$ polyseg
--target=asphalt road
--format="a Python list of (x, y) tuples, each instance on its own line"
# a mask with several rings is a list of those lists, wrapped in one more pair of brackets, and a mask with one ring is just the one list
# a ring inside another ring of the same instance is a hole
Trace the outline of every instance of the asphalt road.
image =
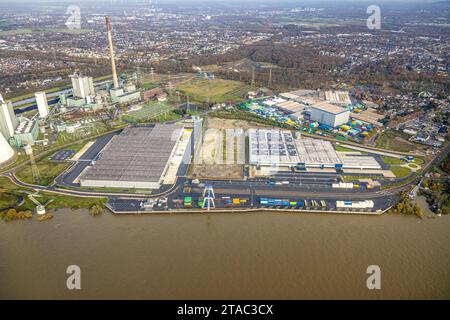
[(119, 133), (115, 132), (98, 138), (95, 142), (80, 158), (71, 168), (56, 178), (56, 184), (61, 186), (72, 187), (79, 187), (79, 185), (73, 182), (81, 173), (86, 167), (90, 165), (93, 160), (98, 156), (101, 151), (108, 143), (112, 138)]

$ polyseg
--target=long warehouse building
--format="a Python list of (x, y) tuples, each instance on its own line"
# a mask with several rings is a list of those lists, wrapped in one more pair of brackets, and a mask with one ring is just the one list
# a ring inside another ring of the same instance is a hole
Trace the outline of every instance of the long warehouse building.
[(80, 183), (82, 187), (116, 188), (158, 189), (162, 184), (171, 159), (176, 152), (177, 146), (183, 134), (183, 128), (175, 124), (169, 125), (156, 124), (155, 127), (145, 127), (127, 128), (119, 135), (114, 137), (101, 153), (99, 159), (91, 166), (86, 169), (80, 176)]
[(338, 169), (372, 169), (379, 170), (383, 168), (374, 157), (369, 155), (355, 154), (348, 154), (344, 152), (337, 152), (331, 142), (325, 140), (305, 138), (301, 139), (295, 139), (291, 132), (287, 130), (265, 129), (249, 129), (249, 163), (256, 166), (289, 167), (296, 166), (301, 168)]

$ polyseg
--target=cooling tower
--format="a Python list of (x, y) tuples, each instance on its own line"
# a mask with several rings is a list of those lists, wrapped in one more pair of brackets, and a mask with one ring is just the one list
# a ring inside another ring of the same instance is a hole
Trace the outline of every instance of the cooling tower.
[(14, 156), (14, 152), (10, 145), (9, 145), (7, 141), (4, 137), (2, 133), (0, 133), (0, 164), (1, 164), (9, 160)]

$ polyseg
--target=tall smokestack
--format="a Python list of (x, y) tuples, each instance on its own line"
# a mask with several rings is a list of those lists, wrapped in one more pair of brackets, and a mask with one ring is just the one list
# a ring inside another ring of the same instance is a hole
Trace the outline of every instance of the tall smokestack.
[(116, 68), (114, 51), (113, 46), (111, 31), (110, 19), (108, 15), (106, 18), (106, 26), (108, 37), (110, 55), (112, 71), (113, 80), (114, 88), (118, 90), (119, 86)]

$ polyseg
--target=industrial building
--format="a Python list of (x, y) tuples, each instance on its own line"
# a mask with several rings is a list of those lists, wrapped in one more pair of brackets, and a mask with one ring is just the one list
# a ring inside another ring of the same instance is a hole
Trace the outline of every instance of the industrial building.
[(353, 119), (362, 121), (378, 127), (382, 127), (384, 125), (379, 121), (384, 118), (384, 116), (380, 114), (376, 113), (376, 111), (372, 108), (367, 108), (369, 109), (363, 111), (359, 113), (351, 113), (351, 118)]
[(79, 74), (75, 74), (70, 76), (72, 83), (73, 91), (73, 95), (74, 97), (83, 98), (91, 97), (95, 96), (95, 92), (94, 88), (93, 79), (92, 77), (84, 76), (83, 76)]
[(70, 76), (72, 81), (73, 93), (73, 97), (61, 97), (61, 104), (73, 108), (81, 108), (91, 110), (97, 110), (103, 108), (103, 103), (104, 99), (101, 94), (96, 94), (92, 77), (84, 76), (76, 73)]
[(176, 153), (177, 147), (180, 141), (184, 131), (179, 125), (174, 124), (168, 125), (158, 124), (153, 127), (147, 127), (125, 128), (121, 134), (114, 137), (100, 154), (99, 159), (86, 169), (80, 176), (80, 183), (82, 187), (156, 189), (160, 188), (172, 158)]
[(281, 131), (273, 129), (249, 129), (249, 164), (269, 166), (275, 165), (286, 166), (296, 165), (299, 160), (297, 151), (294, 143), (294, 139), (290, 131)]
[(299, 139), (295, 141), (299, 156), (299, 166), (322, 168), (342, 168), (342, 162), (335, 150), (332, 144), (328, 141), (313, 139)]
[(25, 145), (33, 145), (38, 137), (39, 133), (39, 128), (37, 120), (32, 120), (22, 117), (21, 117), (18, 125), (15, 130), (14, 135), (12, 139), (10, 139), (10, 143), (15, 147), (21, 147)]
[(46, 94), (45, 92), (36, 92), (35, 95), (37, 105), (38, 109), (39, 118), (41, 118), (42, 119), (47, 117), (49, 113), (49, 108), (47, 99)]
[(371, 156), (361, 155), (350, 155), (340, 154), (339, 157), (342, 162), (342, 167), (346, 169), (370, 169), (381, 170), (382, 168), (381, 166), (375, 158)]
[(336, 151), (331, 142), (325, 140), (315, 139), (295, 139), (290, 131), (285, 130), (265, 129), (250, 129), (248, 133), (249, 137), (249, 164), (258, 166), (285, 167), (296, 167), (303, 170), (312, 169), (339, 169), (382, 170), (381, 166), (375, 158), (369, 155), (351, 154)]
[(350, 98), (349, 93), (348, 91), (325, 91), (325, 100), (330, 103), (333, 104), (340, 106), (347, 106), (351, 104), (352, 102)]
[(128, 85), (123, 88), (111, 89), (110, 92), (112, 102), (116, 103), (128, 103), (138, 101), (141, 99), (141, 92), (133, 85)]
[(18, 124), (18, 122), (14, 112), (13, 107), (11, 102), (6, 102), (0, 93), (0, 131), (3, 135), (6, 140), (8, 140), (14, 136), (14, 132)]
[(323, 103), (315, 104), (309, 107), (310, 119), (329, 126), (334, 128), (335, 127), (345, 124), (349, 121), (350, 117), (350, 112), (348, 109), (342, 108), (326, 102), (321, 102)]

